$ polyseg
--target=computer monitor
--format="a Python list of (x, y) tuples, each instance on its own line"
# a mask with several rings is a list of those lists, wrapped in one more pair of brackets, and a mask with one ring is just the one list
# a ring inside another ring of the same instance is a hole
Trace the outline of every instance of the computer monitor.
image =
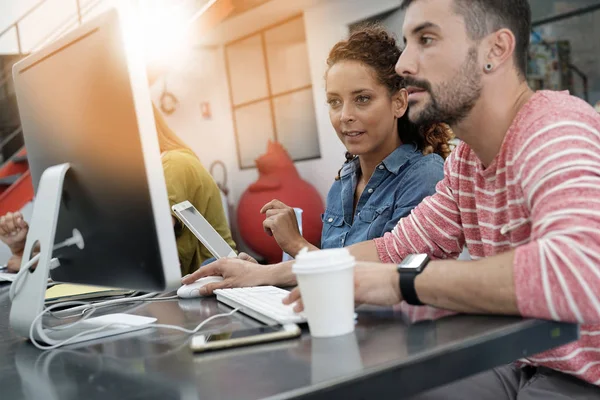
[[(26, 276), (11, 309), (11, 325), (27, 337), (33, 317), (42, 311), (48, 269), (55, 281), (152, 291), (159, 291), (179, 287), (181, 276), (172, 222), (144, 62), (139, 44), (135, 43), (136, 33), (125, 10), (112, 8), (18, 63), (13, 68), (14, 82), (32, 179), (36, 195), (23, 265), (28, 261), (35, 241), (41, 244), (39, 263), (34, 272)], [(83, 239), (83, 246), (66, 246), (51, 253), (48, 249), (72, 236), (74, 231), (80, 233)]]

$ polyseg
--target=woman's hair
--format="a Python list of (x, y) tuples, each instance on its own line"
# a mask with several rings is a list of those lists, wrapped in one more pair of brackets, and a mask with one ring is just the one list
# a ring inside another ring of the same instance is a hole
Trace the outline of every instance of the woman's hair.
[(160, 151), (162, 153), (168, 151), (180, 149), (184, 149), (191, 150), (175, 133), (168, 125), (160, 112), (153, 103), (153, 110), (158, 138)]
[[(338, 42), (330, 51), (327, 63), (330, 68), (338, 62), (351, 60), (360, 62), (372, 69), (379, 83), (386, 86), (391, 96), (395, 94), (404, 86), (404, 80), (395, 71), (395, 66), (401, 54), (401, 50), (397, 45), (394, 37), (378, 24), (367, 24), (353, 31), (347, 40)], [(405, 144), (412, 143), (425, 154), (436, 153), (446, 159), (451, 152), (449, 141), (455, 137), (447, 124), (435, 124), (428, 126), (417, 126), (408, 120), (408, 110), (398, 121), (398, 129), (400, 140)], [(347, 162), (353, 158), (352, 154), (346, 153)]]

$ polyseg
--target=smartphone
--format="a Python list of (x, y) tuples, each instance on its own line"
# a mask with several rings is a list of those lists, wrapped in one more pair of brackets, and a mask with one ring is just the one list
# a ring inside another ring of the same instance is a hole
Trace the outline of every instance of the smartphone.
[(189, 201), (185, 201), (172, 206), (173, 212), (209, 251), (215, 258), (236, 257), (236, 253), (193, 205)]
[(249, 329), (233, 331), (228, 331), (211, 334), (200, 334), (193, 337), (190, 345), (192, 350), (196, 352), (201, 352), (235, 347), (294, 338), (300, 336), (301, 332), (300, 328), (295, 324), (287, 324), (283, 325), (265, 326)]

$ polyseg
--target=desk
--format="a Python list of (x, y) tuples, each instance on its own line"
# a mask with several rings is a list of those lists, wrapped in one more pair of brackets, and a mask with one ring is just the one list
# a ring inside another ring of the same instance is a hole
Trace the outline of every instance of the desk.
[[(29, 400), (114, 399), (222, 399), (233, 400), (309, 398), (320, 399), (399, 398), (507, 363), (522, 356), (534, 354), (576, 340), (578, 333), (577, 325), (506, 317), (470, 316), (454, 316), (411, 324), (402, 313), (389, 309), (369, 308), (359, 309), (357, 328), (353, 335), (332, 339), (312, 339), (306, 331), (300, 339), (218, 352), (194, 355), (176, 332), (159, 330), (139, 332), (73, 348), (42, 352), (12, 333), (8, 325), (10, 305), (7, 286), (0, 287), (0, 396), (1, 400), (25, 399)], [(175, 324), (191, 328), (209, 316), (230, 310), (212, 298), (135, 305), (118, 310), (157, 317), (160, 323)], [(211, 321), (207, 329), (229, 324), (240, 328), (258, 326), (258, 322), (236, 313), (229, 319)]]

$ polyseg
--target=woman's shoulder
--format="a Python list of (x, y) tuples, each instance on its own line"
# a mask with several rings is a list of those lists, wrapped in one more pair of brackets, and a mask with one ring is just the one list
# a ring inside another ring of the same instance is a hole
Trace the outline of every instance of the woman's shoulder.
[(441, 155), (434, 153), (422, 155), (412, 158), (410, 165), (410, 172), (417, 172), (423, 169), (434, 170), (439, 170), (443, 172), (444, 164), (444, 160)]
[(200, 163), (197, 157), (191, 150), (185, 149), (176, 149), (170, 150), (165, 152), (161, 154), (161, 158), (164, 164), (165, 162), (172, 163), (170, 162), (179, 163), (189, 163), (191, 164)]
[(172, 171), (175, 173), (187, 173), (191, 174), (196, 173), (208, 173), (198, 158), (191, 150), (183, 149), (178, 149), (172, 150), (163, 153), (161, 157), (164, 169)]

